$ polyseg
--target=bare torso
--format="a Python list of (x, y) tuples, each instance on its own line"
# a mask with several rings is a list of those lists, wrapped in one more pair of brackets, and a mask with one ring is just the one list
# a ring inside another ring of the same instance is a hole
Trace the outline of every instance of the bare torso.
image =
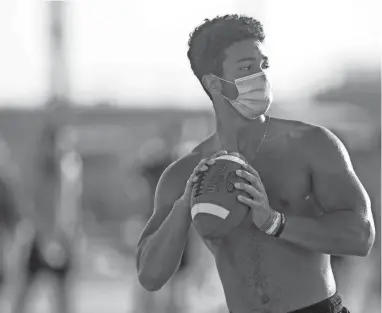
[[(279, 239), (268, 236), (259, 231), (249, 218), (223, 239), (205, 242), (214, 256), (229, 308), (232, 313), (283, 313), (311, 305), (333, 295), (336, 290), (336, 286), (328, 255), (314, 253)], [(273, 209), (290, 215), (309, 216), (314, 216), (321, 213), (317, 205), (314, 211), (311, 204), (314, 199), (311, 190), (309, 163), (300, 147), (299, 136), (307, 126), (296, 122), (271, 119), (275, 126), (274, 134), (264, 141), (261, 151), (255, 160), (250, 152), (242, 152), (253, 168), (258, 171), (267, 193), (270, 204)], [(197, 148), (200, 152), (195, 160), (190, 161), (194, 165), (202, 158), (212, 155), (218, 148), (214, 147), (212, 136), (204, 142)]]

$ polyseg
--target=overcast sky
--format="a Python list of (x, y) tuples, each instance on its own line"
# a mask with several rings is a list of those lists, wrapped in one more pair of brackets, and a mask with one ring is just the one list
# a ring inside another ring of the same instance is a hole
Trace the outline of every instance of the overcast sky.
[[(208, 100), (190, 68), (186, 54), (188, 35), (205, 18), (227, 13), (236, 12), (255, 16), (263, 22), (268, 37), (266, 44), (271, 66), (270, 72), (276, 97), (294, 97), (311, 93), (312, 89), (321, 87), (327, 82), (338, 81), (341, 67), (344, 61), (353, 60), (360, 66), (366, 66), (382, 50), (377, 38), (380, 27), (377, 23), (381, 11), (379, 1), (327, 0), (314, 1), (300, 0), (194, 0), (190, 1), (172, 0), (129, 1), (123, 0), (71, 0), (67, 13), (68, 58), (70, 83), (70, 97), (77, 102), (87, 104), (102, 100), (110, 100), (122, 105), (136, 104), (147, 106), (168, 103), (184, 106), (209, 106)], [(49, 61), (47, 39), (48, 31), (46, 2), (37, 0), (0, 1), (0, 36), (2, 43), (0, 58), (0, 106), (10, 102), (23, 106), (39, 105), (46, 98), (49, 86), (47, 78)]]

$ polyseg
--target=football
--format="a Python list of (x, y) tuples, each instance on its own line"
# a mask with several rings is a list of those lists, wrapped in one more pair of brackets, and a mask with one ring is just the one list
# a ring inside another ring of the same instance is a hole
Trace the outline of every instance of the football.
[(249, 196), (246, 192), (236, 189), (234, 185), (235, 182), (244, 182), (244, 179), (236, 175), (236, 170), (241, 169), (245, 161), (237, 156), (227, 154), (217, 157), (214, 164), (210, 166), (206, 171), (200, 173), (197, 180), (193, 186), (191, 202), (191, 210), (192, 222), (199, 235), (206, 239), (213, 239), (225, 237), (231, 231), (242, 223), (250, 212), (250, 208), (246, 205), (240, 202), (237, 198), (238, 195), (244, 195)]

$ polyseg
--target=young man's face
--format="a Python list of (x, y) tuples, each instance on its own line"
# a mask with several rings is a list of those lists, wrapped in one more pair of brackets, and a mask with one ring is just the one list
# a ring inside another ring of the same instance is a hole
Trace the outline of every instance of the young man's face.
[[(256, 42), (252, 39), (246, 39), (248, 40), (241, 41), (234, 44), (225, 51), (226, 58), (222, 65), (222, 78), (228, 81), (234, 82), (237, 79), (261, 72), (267, 62), (267, 57), (262, 49), (261, 43)], [(235, 85), (222, 81), (222, 86), (221, 93), (228, 98), (233, 100), (237, 98), (238, 92)], [(265, 87), (265, 77), (262, 77), (257, 80), (258, 88), (263, 90)]]

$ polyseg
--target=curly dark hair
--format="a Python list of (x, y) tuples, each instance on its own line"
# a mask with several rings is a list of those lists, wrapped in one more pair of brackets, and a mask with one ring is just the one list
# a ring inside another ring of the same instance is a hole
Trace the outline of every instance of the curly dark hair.
[(225, 50), (237, 42), (252, 38), (257, 41), (264, 42), (265, 36), (263, 26), (258, 20), (244, 15), (233, 14), (233, 15), (218, 16), (211, 20), (207, 19), (192, 32), (188, 41), (189, 49), (187, 55), (190, 61), (191, 67), (195, 75), (212, 101), (212, 98), (209, 92), (202, 83), (202, 76), (212, 73), (218, 76), (222, 76), (222, 64), (226, 57)]

